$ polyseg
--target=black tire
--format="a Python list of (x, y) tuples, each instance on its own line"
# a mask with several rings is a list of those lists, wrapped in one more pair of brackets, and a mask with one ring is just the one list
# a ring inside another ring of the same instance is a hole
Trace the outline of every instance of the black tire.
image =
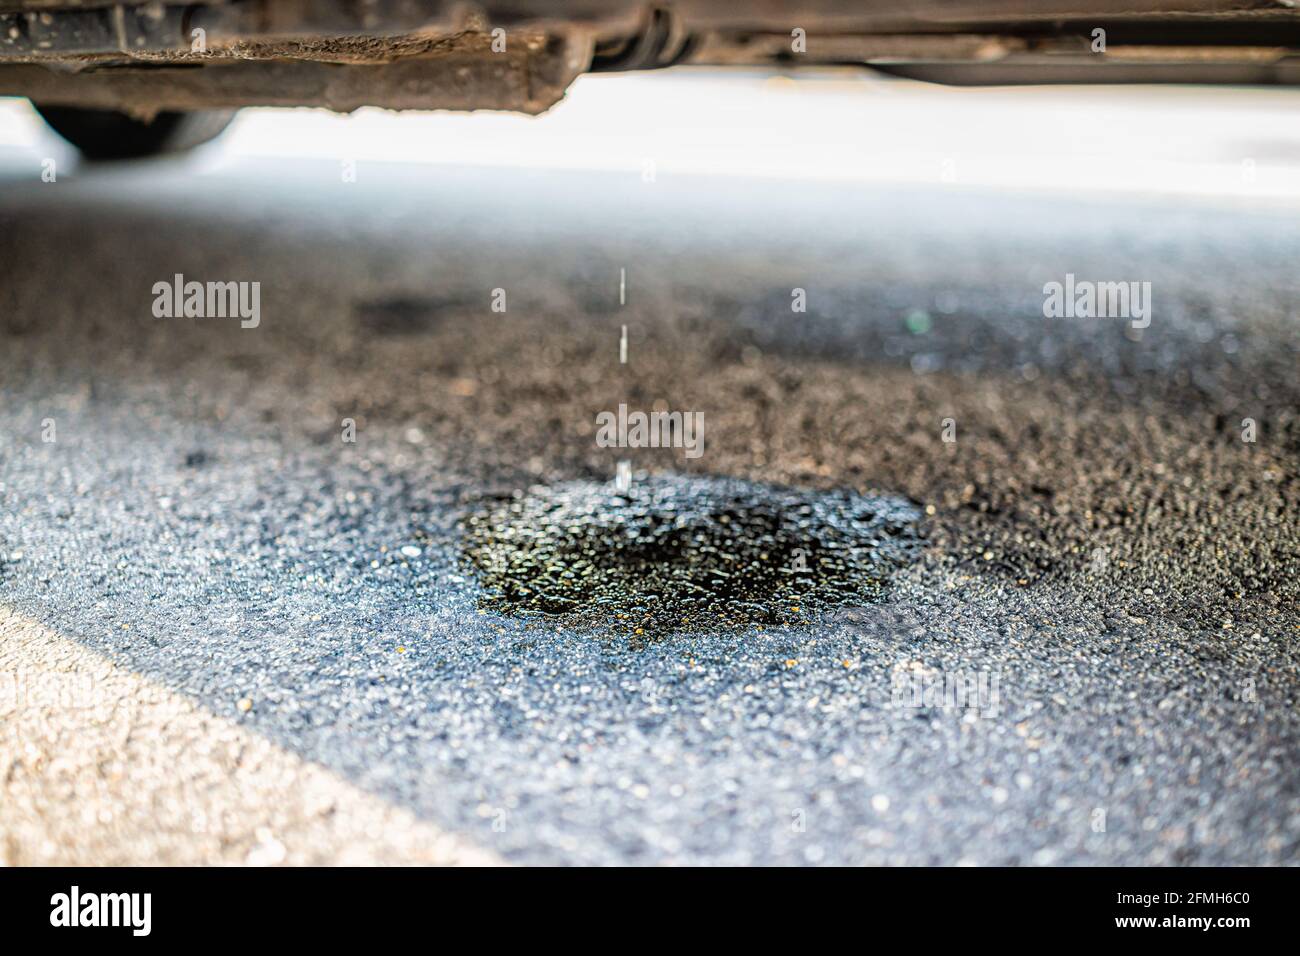
[(143, 122), (126, 114), (112, 111), (56, 106), (40, 106), (35, 107), (48, 125), (90, 160), (106, 160), (138, 158), (189, 149), (215, 138), (225, 129), (235, 114), (234, 110), (186, 112), (159, 112), (151, 122)]

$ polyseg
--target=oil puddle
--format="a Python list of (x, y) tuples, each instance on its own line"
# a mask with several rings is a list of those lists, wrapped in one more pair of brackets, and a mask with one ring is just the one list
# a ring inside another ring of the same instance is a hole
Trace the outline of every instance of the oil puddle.
[(613, 485), (580, 481), (532, 488), (525, 494), (494, 501), (464, 521), (463, 562), (484, 588), (479, 607), (498, 613), (647, 638), (673, 633), (802, 624), (836, 608), (874, 603), (885, 597), (892, 573), (916, 559), (922, 543), (914, 529), (921, 513), (906, 500), (841, 491), (821, 492), (778, 487), (731, 479), (661, 476), (639, 480), (625, 493)]
[(426, 333), (436, 328), (447, 314), (466, 309), (478, 305), (467, 297), (456, 297), (434, 298), (406, 296), (394, 296), (354, 303), (354, 313), (361, 329), (382, 336), (406, 336)]

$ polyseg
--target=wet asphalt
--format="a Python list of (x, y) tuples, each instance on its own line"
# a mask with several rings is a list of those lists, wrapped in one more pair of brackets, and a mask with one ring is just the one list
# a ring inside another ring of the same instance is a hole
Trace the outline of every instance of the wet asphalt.
[[(1176, 200), (711, 178), (368, 164), (357, 183), (340, 183), (337, 164), (249, 161), (199, 177), (175, 161), (79, 171), (55, 184), (11, 174), (0, 193), (0, 601), (417, 815), (520, 863), (1238, 864), (1295, 862), (1300, 841), (1300, 608), (1300, 221), (1291, 209)], [(677, 630), (638, 575), (691, 549), (619, 551), (617, 462), (628, 460), (642, 525), (686, 529), (716, 571), (753, 539), (717, 532), (726, 507), (774, 532), (782, 565), (804, 541), (838, 560), (847, 547), (798, 515), (853, 524), (853, 502), (886, 502), (905, 517), (907, 545), (861, 571), (881, 584), (805, 606), (773, 575), (751, 577), (747, 618), (706, 585), (700, 618)], [(500, 563), (517, 589), (521, 532), (621, 585), (577, 591), (581, 615), (551, 615), (501, 590)], [(1152, 323), (1042, 317), (1043, 285), (1066, 277), (1152, 282)], [(179, 273), (188, 279), (260, 281), (262, 321), (154, 318), (152, 286)], [(595, 416), (618, 407), (704, 412), (704, 450), (600, 448)], [(807, 312), (790, 311), (794, 288), (806, 290)], [(745, 489), (721, 507), (719, 487)]]

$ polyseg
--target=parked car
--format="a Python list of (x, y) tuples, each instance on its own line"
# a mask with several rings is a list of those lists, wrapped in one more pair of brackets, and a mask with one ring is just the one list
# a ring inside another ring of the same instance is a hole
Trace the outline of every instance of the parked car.
[(485, 0), (477, 5), (450, 0), (226, 0), (126, 3), (109, 0), (0, 0), (0, 95), (28, 96), (53, 128), (92, 158), (132, 157), (189, 147), (217, 135), (239, 106), (318, 106), (346, 112), (365, 105), (399, 109), (510, 110), (539, 114), (555, 104), (575, 77), (586, 72), (652, 69), (678, 64), (854, 64), (897, 75), (954, 84), (1183, 82), (1230, 84), (1300, 83), (1300, 11), (1293, 0), (1045, 0), (1029, 5), (1011, 0), (910, 0), (893, 4), (866, 4), (849, 0), (737, 3), (720, 0)]

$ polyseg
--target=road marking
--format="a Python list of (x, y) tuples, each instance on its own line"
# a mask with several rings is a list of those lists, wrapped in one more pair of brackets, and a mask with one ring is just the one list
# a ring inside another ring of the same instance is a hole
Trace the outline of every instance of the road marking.
[(497, 865), (501, 859), (269, 741), (232, 720), (212, 714), (185, 697), (113, 663), (84, 646), (14, 611), (0, 606), (0, 865), (384, 864)]

